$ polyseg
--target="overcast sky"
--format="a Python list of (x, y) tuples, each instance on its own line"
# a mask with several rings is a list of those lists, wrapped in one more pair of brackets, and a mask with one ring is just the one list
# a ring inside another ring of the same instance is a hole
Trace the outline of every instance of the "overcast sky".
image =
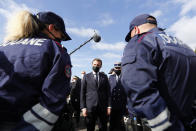
[(166, 28), (166, 32), (171, 35), (174, 35), (194, 49), (196, 48), (196, 0), (0, 0), (0, 41), (3, 41), (4, 36), (5, 32), (5, 27), (6, 23), (13, 14), (14, 13), (21, 10), (28, 10), (34, 14), (38, 13), (40, 11), (52, 11), (60, 15), (64, 19), (66, 26), (67, 33), (71, 36), (72, 39), (73, 40), (61, 43), (68, 49), (68, 52), (71, 52), (81, 44), (92, 37), (95, 31), (102, 36), (102, 41), (99, 43), (95, 43), (92, 41), (71, 55), (72, 64), (73, 66), (72, 71), (72, 75), (76, 75), (80, 76), (80, 72), (84, 70), (88, 73), (92, 70), (91, 67), (91, 62), (93, 58), (99, 58), (103, 60), (103, 66), (101, 70), (107, 74), (112, 67), (114, 63), (120, 61), (122, 56), (124, 46), (127, 44), (124, 40), (127, 33), (130, 22), (134, 17), (140, 14), (147, 13), (153, 15), (157, 18), (159, 27)]

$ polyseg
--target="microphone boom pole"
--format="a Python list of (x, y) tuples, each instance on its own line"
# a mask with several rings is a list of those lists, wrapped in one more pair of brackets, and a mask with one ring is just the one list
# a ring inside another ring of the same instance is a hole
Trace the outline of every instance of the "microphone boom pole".
[(93, 38), (92, 36), (90, 39), (86, 41), (77, 48), (70, 53), (69, 55), (73, 54), (73, 53), (79, 49), (87, 43), (91, 41)]
[(101, 37), (95, 33), (93, 37), (92, 37), (88, 40), (86, 41), (77, 48), (70, 53), (69, 55), (73, 54), (73, 53), (79, 49), (87, 43), (91, 41), (93, 39), (96, 43), (100, 41), (101, 39)]

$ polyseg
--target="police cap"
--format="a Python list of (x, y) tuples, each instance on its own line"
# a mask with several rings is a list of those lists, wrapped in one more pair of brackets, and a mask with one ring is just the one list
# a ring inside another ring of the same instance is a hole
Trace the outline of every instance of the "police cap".
[[(129, 31), (125, 38), (125, 41), (128, 42), (131, 38), (131, 31), (135, 28), (133, 27), (137, 26), (147, 23), (156, 24), (157, 26), (157, 23), (156, 18), (148, 14), (141, 14), (143, 15), (136, 16), (131, 22), (129, 27)], [(154, 18), (152, 19), (147, 19), (149, 18)]]
[(57, 29), (58, 29), (64, 34), (64, 38), (62, 40), (64, 41), (71, 40), (70, 36), (66, 33), (65, 26), (64, 22), (62, 18), (56, 14), (52, 12), (39, 12), (37, 15), (37, 19), (41, 22), (45, 24), (54, 24)]

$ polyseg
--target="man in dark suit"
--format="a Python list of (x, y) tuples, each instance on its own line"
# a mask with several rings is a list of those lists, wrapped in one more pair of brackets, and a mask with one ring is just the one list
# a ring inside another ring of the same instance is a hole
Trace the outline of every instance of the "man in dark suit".
[(84, 76), (83, 80), (82, 80), (80, 105), (81, 107), (83, 116), (86, 117), (87, 129), (87, 131), (94, 131), (97, 118), (99, 118), (99, 130), (102, 131), (106, 131), (107, 129), (107, 115), (109, 115), (111, 111), (110, 103), (111, 99), (110, 94), (110, 87), (109, 82), (107, 77), (108, 76), (103, 73), (99, 72), (100, 69), (102, 65), (102, 61), (100, 59), (96, 58), (92, 61), (92, 66), (93, 72), (89, 73), (85, 75)]
[(70, 92), (71, 105), (73, 108), (74, 113), (73, 111), (74, 118), (76, 119), (76, 123), (78, 127), (78, 125), (80, 120), (80, 97), (81, 83), (81, 79), (79, 77), (75, 76), (74, 76), (71, 83), (71, 94)]
[(121, 63), (119, 62), (114, 64), (114, 74), (110, 75), (109, 80), (110, 85), (111, 89), (111, 105), (112, 109), (110, 117), (110, 131), (125, 131), (125, 127), (123, 119), (123, 115), (124, 116), (126, 112), (126, 108), (127, 98), (123, 87), (120, 80), (121, 76)]

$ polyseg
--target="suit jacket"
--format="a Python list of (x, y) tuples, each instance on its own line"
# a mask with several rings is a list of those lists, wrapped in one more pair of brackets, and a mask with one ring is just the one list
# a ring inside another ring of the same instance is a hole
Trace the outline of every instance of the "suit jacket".
[(75, 110), (80, 110), (80, 97), (81, 83), (81, 79), (79, 79), (75, 82), (72, 82), (71, 85), (71, 91), (70, 96), (71, 100), (71, 104)]
[(112, 109), (119, 109), (123, 111), (125, 111), (127, 102), (127, 96), (123, 87), (120, 80), (121, 78), (121, 76), (117, 82), (116, 75), (115, 73), (114, 75), (110, 75), (109, 80), (110, 85), (111, 89), (110, 92), (111, 90), (111, 105)]
[(104, 110), (111, 105), (111, 98), (110, 91), (110, 87), (107, 75), (104, 74), (99, 72), (99, 80), (97, 85), (96, 82), (93, 72), (92, 74), (92, 72), (85, 75), (82, 81), (81, 88), (81, 92), (80, 97), (81, 95), (80, 101), (80, 105), (81, 109), (86, 108), (88, 112), (91, 112), (93, 108), (96, 108), (99, 104), (99, 108), (100, 106), (102, 110), (103, 108)]

